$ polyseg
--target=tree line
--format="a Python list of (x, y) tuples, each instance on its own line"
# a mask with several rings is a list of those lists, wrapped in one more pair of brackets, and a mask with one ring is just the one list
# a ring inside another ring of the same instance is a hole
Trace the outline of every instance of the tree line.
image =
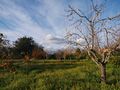
[(77, 59), (77, 60), (81, 59), (85, 59), (87, 58), (87, 54), (84, 50), (80, 50), (79, 48), (74, 49), (76, 48), (69, 48), (58, 50), (57, 50), (54, 52), (50, 51), (52, 52), (48, 52), (44, 50), (44, 46), (40, 45), (34, 41), (35, 40), (31, 37), (24, 36), (24, 37), (19, 38), (15, 41), (11, 44), (13, 45), (11, 45), (5, 36), (5, 34), (4, 36), (1, 32), (0, 37), (0, 59), (26, 59), (24, 58), (33, 59), (52, 59), (63, 60), (70, 59), (68, 60), (73, 60)]

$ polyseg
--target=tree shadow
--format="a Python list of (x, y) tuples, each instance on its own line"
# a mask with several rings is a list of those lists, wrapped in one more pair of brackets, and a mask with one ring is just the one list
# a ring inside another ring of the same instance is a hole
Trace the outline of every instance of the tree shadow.
[(61, 69), (67, 69), (74, 68), (78, 66), (78, 64), (34, 64), (30, 63), (32, 64), (26, 64), (19, 66), (17, 65), (16, 67), (15, 65), (16, 71), (29, 74), (30, 73), (33, 71), (37, 71), (35, 72), (39, 73), (46, 71), (49, 71), (47, 70), (52, 71), (53, 71)]
[(115, 85), (116, 84), (118, 80), (114, 79), (110, 80), (109, 79), (106, 83), (106, 84), (111, 85)]

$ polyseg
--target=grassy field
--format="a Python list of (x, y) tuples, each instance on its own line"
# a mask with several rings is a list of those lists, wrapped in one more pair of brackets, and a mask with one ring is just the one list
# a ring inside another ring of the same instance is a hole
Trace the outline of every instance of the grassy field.
[(15, 61), (13, 66), (16, 68), (16, 72), (14, 73), (8, 72), (6, 69), (0, 68), (0, 90), (120, 90), (120, 67), (112, 64), (108, 64), (107, 67), (107, 84), (101, 84), (100, 81), (100, 74), (99, 70), (94, 63), (90, 62), (89, 60), (81, 61), (53, 61), (55, 60), (49, 61), (50, 60), (45, 61), (35, 60), (37, 61), (32, 61), (29, 63), (28, 64), (20, 61)]

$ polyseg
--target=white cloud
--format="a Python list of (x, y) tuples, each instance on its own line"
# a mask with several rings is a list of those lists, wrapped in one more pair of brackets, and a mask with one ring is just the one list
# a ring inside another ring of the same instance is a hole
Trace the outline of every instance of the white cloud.
[(13, 37), (13, 39), (16, 38), (18, 38), (20, 36), (25, 36), (23, 35), (32, 36), (34, 39), (35, 37), (35, 39), (38, 43), (42, 43), (42, 39), (43, 40), (45, 35), (49, 33), (47, 29), (42, 27), (35, 23), (29, 15), (29, 13), (28, 13), (23, 9), (19, 6), (15, 4), (15, 3), (11, 1), (11, 2), (4, 1), (3, 4), (4, 2), (3, 6), (1, 3), (0, 5), (2, 8), (2, 10), (0, 10), (0, 13), (2, 13), (0, 16), (0, 17), (5, 18), (10, 21), (12, 21), (10, 22), (16, 24), (16, 26), (11, 28), (13, 29), (11, 30), (10, 30), (3, 28), (5, 29), (0, 29), (0, 33), (1, 32), (5, 33), (8, 37), (8, 38), (12, 39), (11, 37)]
[(80, 38), (75, 41), (78, 43), (83, 43), (84, 41), (84, 39)]
[(59, 36), (64, 36), (65, 31), (64, 16), (64, 8), (61, 3), (60, 0), (50, 0), (52, 1), (44, 0), (43, 1), (39, 0), (40, 2), (37, 3), (43, 2), (42, 3), (42, 7), (41, 5), (37, 6), (35, 6), (36, 13), (33, 14), (36, 14), (41, 15), (46, 21), (44, 22), (40, 21), (40, 22), (45, 24), (49, 24), (52, 28), (47, 28), (38, 24), (33, 19), (30, 15), (30, 13), (25, 10), (26, 9), (19, 5), (17, 5), (14, 1), (6, 0), (2, 0), (0, 4), (0, 18), (4, 18), (9, 21), (9, 23), (13, 25), (14, 26), (7, 25), (11, 28), (1, 28), (0, 26), (0, 32), (1, 32), (7, 35), (8, 39), (12, 40), (13, 41), (20, 37), (25, 36), (25, 35), (33, 37), (39, 44), (45, 44), (47, 48), (48, 47), (60, 47), (55, 45), (60, 43), (62, 48), (62, 44), (66, 42), (63, 38)]
[(47, 35), (45, 41), (46, 39), (46, 43), (51, 44), (60, 44), (58, 45), (63, 44), (67, 43), (67, 41), (63, 38), (59, 37), (55, 36), (57, 37), (50, 35), (52, 34), (49, 34)]

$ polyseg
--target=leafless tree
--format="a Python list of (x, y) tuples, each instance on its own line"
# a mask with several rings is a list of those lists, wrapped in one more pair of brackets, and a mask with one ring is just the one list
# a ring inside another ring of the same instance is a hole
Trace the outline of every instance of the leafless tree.
[(57, 60), (62, 60), (63, 58), (63, 51), (61, 50), (59, 50), (56, 52), (56, 56)]
[(101, 81), (105, 83), (106, 83), (106, 65), (108, 62), (112, 53), (113, 52), (117, 49), (120, 44), (120, 14), (114, 15), (116, 16), (111, 16), (103, 17), (105, 12), (104, 13), (105, 7), (105, 3), (97, 4), (92, 0), (91, 1), (90, 5), (90, 9), (88, 12), (84, 13), (81, 9), (75, 8), (70, 5), (68, 7), (70, 8), (66, 11), (67, 13), (67, 17), (70, 22), (72, 21), (72, 26), (74, 26), (74, 29), (71, 30), (67, 33), (66, 38), (67, 39), (69, 44), (77, 45), (83, 49), (87, 51), (88, 54), (92, 61), (96, 63), (100, 69), (101, 73)]

